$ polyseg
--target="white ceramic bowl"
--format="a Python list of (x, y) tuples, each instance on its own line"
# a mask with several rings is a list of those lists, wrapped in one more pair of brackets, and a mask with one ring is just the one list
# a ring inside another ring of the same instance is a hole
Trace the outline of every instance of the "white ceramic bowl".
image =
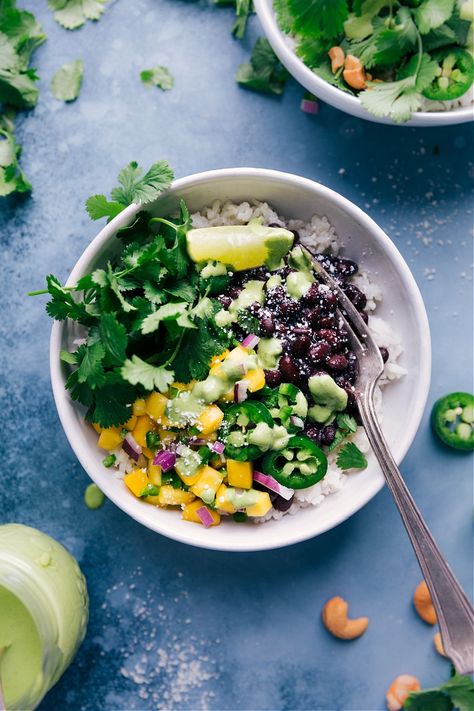
[(405, 126), (440, 126), (464, 123), (474, 119), (474, 110), (472, 105), (453, 109), (449, 111), (427, 112), (415, 112), (410, 121), (402, 124), (396, 124), (389, 118), (378, 117), (365, 110), (357, 97), (344, 92), (317, 76), (310, 68), (305, 65), (292, 49), (285, 34), (279, 28), (273, 8), (273, 0), (254, 0), (254, 6), (266, 36), (277, 56), (292, 76), (309, 91), (325, 102), (351, 115), (378, 123)]
[[(385, 390), (383, 428), (397, 462), (401, 462), (415, 435), (425, 406), (430, 379), (431, 357), (428, 321), (420, 293), (407, 265), (390, 239), (362, 210), (332, 190), (305, 178), (272, 170), (238, 168), (204, 172), (175, 181), (170, 191), (159, 198), (149, 209), (154, 215), (165, 215), (176, 208), (179, 198), (184, 198), (192, 212), (220, 199), (268, 201), (282, 216), (307, 220), (314, 214), (326, 215), (344, 242), (344, 254), (356, 260), (383, 286), (384, 300), (377, 313), (391, 322), (403, 340), (404, 354), (401, 363), (407, 367), (409, 374)], [(142, 524), (166, 536), (195, 546), (230, 551), (247, 551), (276, 548), (310, 538), (336, 526), (367, 503), (383, 486), (382, 475), (371, 454), (367, 470), (349, 476), (343, 490), (327, 497), (319, 507), (302, 509), (296, 515), (258, 525), (250, 523), (236, 525), (232, 520), (210, 529), (181, 520), (177, 511), (160, 509), (139, 501), (102, 464), (104, 452), (97, 448), (97, 435), (84, 420), (82, 408), (71, 401), (65, 388), (67, 369), (60, 361), (60, 350), (74, 348), (72, 341), (76, 334), (69, 323), (55, 322), (52, 330), (50, 355), (53, 392), (62, 425), (73, 449), (85, 470), (107, 496), (123, 510)], [(103, 263), (118, 248), (117, 229), (129, 223), (140, 208), (132, 204), (101, 231), (80, 257), (67, 282), (71, 286), (82, 276)]]

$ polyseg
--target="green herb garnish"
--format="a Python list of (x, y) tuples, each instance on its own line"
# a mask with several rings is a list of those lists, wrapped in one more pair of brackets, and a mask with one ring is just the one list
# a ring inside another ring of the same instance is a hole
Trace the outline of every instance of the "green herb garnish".
[(60, 25), (66, 29), (71, 30), (77, 29), (85, 24), (87, 20), (91, 20), (95, 21), (99, 20), (104, 11), (109, 0), (48, 0), (48, 7), (54, 11), (54, 18)]
[(146, 444), (147, 448), (152, 449), (153, 449), (157, 448), (160, 444), (160, 438), (158, 434), (154, 431), (151, 430), (146, 433)]
[(343, 470), (354, 469), (365, 469), (368, 464), (366, 457), (353, 442), (347, 442), (340, 450), (337, 457), (336, 463), (339, 468)]
[(241, 65), (238, 69), (235, 77), (238, 84), (253, 91), (276, 95), (280, 95), (283, 93), (288, 73), (280, 63), (266, 38), (260, 37), (257, 40), (252, 51), (250, 62)]
[(53, 94), (56, 99), (66, 102), (72, 102), (78, 97), (82, 83), (84, 66), (81, 58), (74, 61), (63, 65), (54, 75), (51, 82), (51, 89)]
[(458, 711), (472, 711), (474, 704), (474, 684), (470, 677), (461, 675), (454, 673), (452, 677), (446, 682), (438, 687), (433, 688), (410, 693), (403, 706), (406, 711), (450, 711), (453, 709), (458, 709)]
[(153, 68), (144, 70), (140, 73), (141, 81), (147, 86), (151, 87), (156, 86), (164, 91), (169, 90), (174, 86), (174, 78), (166, 67), (161, 65), (159, 65)]

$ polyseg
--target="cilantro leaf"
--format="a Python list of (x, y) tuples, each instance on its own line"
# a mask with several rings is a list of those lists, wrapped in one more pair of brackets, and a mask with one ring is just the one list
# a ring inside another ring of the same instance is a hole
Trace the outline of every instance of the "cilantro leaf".
[(257, 40), (252, 51), (250, 62), (240, 65), (237, 71), (235, 78), (237, 83), (245, 88), (258, 92), (276, 95), (282, 95), (288, 75), (286, 71), (282, 66), (279, 61), (266, 38), (260, 37)]
[(48, 0), (48, 7), (54, 11), (54, 19), (64, 28), (70, 30), (76, 29), (84, 25), (87, 20), (92, 20), (97, 21), (101, 16), (105, 10), (105, 6), (110, 0)]
[(348, 435), (356, 432), (358, 427), (355, 418), (346, 413), (342, 413), (337, 416), (336, 421), (338, 428), (334, 439), (327, 451), (332, 451), (338, 447), (347, 437)]
[(413, 12), (418, 28), (421, 34), (425, 35), (431, 31), (436, 29), (452, 17), (454, 8), (455, 0), (424, 0)]
[(126, 351), (128, 339), (126, 329), (117, 319), (113, 313), (104, 313), (101, 317), (99, 327), (100, 338), (106, 352), (113, 364), (119, 365), (123, 363), (126, 357)]
[(402, 79), (411, 76), (416, 75), (416, 80), (415, 84), (417, 91), (422, 92), (426, 87), (430, 85), (437, 75), (438, 71), (438, 63), (434, 60), (426, 53), (424, 53), (420, 61), (418, 56), (414, 55), (406, 65), (399, 71), (397, 78)]
[(46, 311), (51, 317), (57, 320), (63, 320), (70, 318), (84, 324), (90, 323), (90, 316), (88, 315), (84, 304), (76, 302), (73, 297), (71, 290), (62, 287), (58, 279), (54, 275), (50, 275), (46, 278), (47, 284), (47, 291), (53, 297), (46, 305)]
[(373, 59), (374, 65), (382, 65), (389, 66), (395, 64), (399, 61), (416, 47), (418, 39), (418, 32), (409, 9), (405, 7), (401, 7), (397, 13), (390, 27), (384, 27), (380, 32), (376, 41), (376, 50)]
[(421, 98), (416, 88), (416, 76), (410, 76), (404, 79), (393, 82), (386, 82), (378, 83), (368, 82), (369, 88), (359, 94), (359, 98), (363, 107), (377, 116), (389, 116), (397, 123), (409, 120), (413, 111), (417, 110), (420, 106)]
[(188, 304), (185, 302), (179, 302), (175, 303), (166, 303), (144, 319), (141, 326), (141, 332), (145, 335), (152, 333), (157, 330), (162, 321), (171, 320), (177, 320), (187, 312)]
[(91, 219), (96, 220), (104, 217), (108, 217), (110, 221), (126, 207), (116, 202), (108, 201), (104, 195), (97, 194), (88, 198), (86, 202), (86, 209)]
[(12, 132), (5, 130), (0, 130), (0, 197), (8, 195), (14, 192), (27, 192), (31, 190), (31, 185), (26, 179), (18, 163), (21, 153), (21, 148), (16, 142)]
[(126, 360), (120, 371), (123, 378), (133, 385), (141, 384), (148, 392), (157, 389), (161, 392), (166, 392), (169, 386), (174, 381), (174, 372), (168, 369), (164, 366), (155, 366), (146, 362), (134, 354), (131, 359)]
[(87, 383), (91, 389), (105, 385), (105, 371), (102, 363), (105, 353), (105, 348), (99, 341), (91, 345), (81, 346), (78, 352), (78, 357), (79, 367), (77, 373), (78, 383)]
[(460, 675), (455, 673), (448, 681), (436, 688), (418, 691), (419, 692), (411, 692), (404, 704), (403, 708), (407, 711), (449, 711), (455, 707), (459, 711), (472, 711), (474, 700), (474, 685), (470, 677)]
[(188, 382), (193, 379), (201, 380), (208, 376), (209, 364), (212, 357), (222, 352), (229, 345), (230, 339), (222, 329), (218, 329), (210, 319), (195, 319), (197, 329), (185, 331), (181, 343), (179, 350), (173, 362), (175, 377), (179, 382)]
[(169, 90), (174, 86), (174, 78), (166, 67), (161, 65), (159, 65), (150, 69), (143, 70), (140, 74), (140, 78), (145, 85), (149, 87), (158, 87), (164, 91)]
[(365, 469), (368, 464), (366, 457), (353, 442), (347, 442), (340, 450), (337, 457), (336, 463), (339, 468), (343, 470), (352, 469)]
[(134, 387), (122, 380), (120, 376), (113, 373), (107, 373), (105, 385), (97, 389), (92, 392), (92, 401), (87, 412), (86, 417), (89, 421), (99, 424), (104, 427), (117, 426), (126, 422), (131, 417), (131, 404), (136, 397), (136, 392)]
[(84, 66), (82, 59), (77, 59), (72, 62), (64, 64), (54, 75), (51, 82), (51, 89), (53, 94), (56, 99), (66, 102), (72, 102), (78, 97), (82, 83)]
[(334, 38), (343, 32), (344, 23), (348, 17), (348, 4), (347, 0), (287, 0), (288, 12), (293, 19), (292, 24), (292, 31), (296, 34), (306, 37), (316, 36), (317, 37)]
[(143, 177), (142, 170), (134, 160), (119, 173), (118, 180), (120, 187), (115, 188), (111, 191), (111, 195), (114, 200), (124, 205), (128, 205), (135, 202), (145, 204), (154, 200), (160, 193), (169, 188), (174, 177), (173, 172), (166, 161), (160, 161), (152, 165)]

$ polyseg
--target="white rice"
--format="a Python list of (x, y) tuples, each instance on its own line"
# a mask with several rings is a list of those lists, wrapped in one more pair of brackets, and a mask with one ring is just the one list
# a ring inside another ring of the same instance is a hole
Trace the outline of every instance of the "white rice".
[[(219, 226), (233, 224), (247, 224), (251, 219), (262, 218), (265, 224), (278, 224), (298, 231), (302, 243), (323, 253), (337, 255), (341, 245), (334, 228), (325, 217), (314, 215), (309, 222), (298, 220), (284, 220), (265, 202), (245, 202), (238, 204), (216, 200), (213, 204), (192, 215), (193, 227)], [(382, 398), (380, 388), (404, 375), (407, 371), (396, 362), (403, 351), (398, 335), (394, 331), (392, 325), (373, 314), (382, 298), (382, 292), (379, 286), (371, 281), (369, 275), (362, 271), (351, 280), (366, 294), (369, 317), (369, 327), (377, 344), (388, 349), (389, 357), (375, 394), (378, 414), (382, 414)], [(296, 491), (293, 504), (287, 512), (280, 512), (272, 508), (265, 517), (252, 519), (256, 524), (272, 519), (279, 519), (285, 515), (292, 515), (302, 508), (319, 505), (325, 497), (340, 490), (344, 485), (347, 475), (337, 468), (335, 461), (337, 454), (330, 453), (327, 473), (323, 480), (311, 487)], [(121, 478), (129, 471), (136, 467), (135, 462), (120, 448), (113, 452), (116, 457), (114, 476)], [(365, 454), (370, 448), (363, 428), (359, 427), (351, 439)]]

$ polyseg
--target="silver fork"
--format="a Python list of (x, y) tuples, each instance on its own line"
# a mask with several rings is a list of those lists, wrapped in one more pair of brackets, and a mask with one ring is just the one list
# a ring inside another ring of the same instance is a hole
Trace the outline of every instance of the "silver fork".
[(437, 616), (445, 652), (460, 675), (474, 673), (474, 609), (439, 549), (430, 531), (412, 497), (391, 454), (379, 424), (374, 405), (374, 391), (376, 384), (383, 372), (384, 366), (380, 351), (362, 318), (344, 292), (318, 261), (304, 249), (313, 264), (315, 271), (323, 282), (333, 290), (338, 297), (339, 313), (347, 329), (353, 350), (358, 359), (359, 371), (355, 394), (362, 422), (368, 438), (396, 504), (412, 544), (430, 593)]

